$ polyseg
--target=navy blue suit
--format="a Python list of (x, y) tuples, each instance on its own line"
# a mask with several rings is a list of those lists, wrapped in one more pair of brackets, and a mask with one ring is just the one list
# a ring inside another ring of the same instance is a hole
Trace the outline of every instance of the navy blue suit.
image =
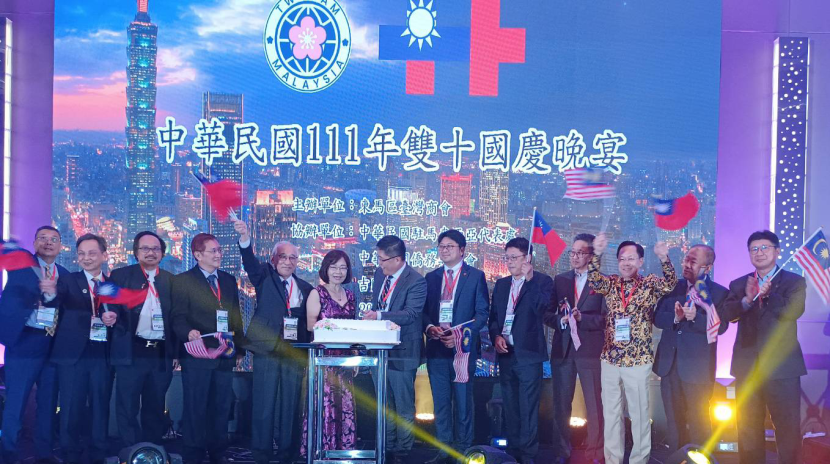
[[(709, 403), (713, 390), (715, 378), (717, 343), (709, 344), (706, 333), (707, 317), (706, 310), (697, 305), (695, 320), (689, 321), (684, 317), (675, 325), (675, 302), (685, 305), (689, 281), (680, 279), (672, 292), (659, 299), (655, 312), (654, 325), (662, 329), (661, 339), (657, 348), (653, 370), (661, 379), (661, 393), (667, 420), (667, 440), (671, 453), (686, 443), (705, 443), (711, 435), (711, 426), (709, 418)], [(723, 303), (728, 293), (727, 289), (707, 278), (707, 286), (721, 322), (718, 333), (722, 334), (727, 330), (729, 322), (723, 312)]]
[[(504, 405), (509, 451), (522, 462), (528, 462), (534, 459), (538, 453), (538, 416), (542, 378), (542, 364), (548, 357), (544, 330), (543, 317), (552, 303), (553, 281), (550, 276), (540, 272), (534, 272), (532, 279), (523, 284), (516, 301), (514, 312), (515, 316), (512, 328), (513, 346), (508, 345), (508, 354), (498, 354), (499, 377)], [(490, 308), (489, 327), (490, 339), (494, 342), (502, 334), (511, 290), (512, 277), (508, 276), (497, 281), (494, 287)]]
[[(741, 407), (738, 412), (739, 450), (741, 464), (764, 463), (764, 424), (767, 408), (775, 428), (779, 463), (784, 464), (802, 463), (801, 406), (800, 376), (807, 374), (804, 358), (798, 339), (797, 320), (805, 311), (806, 281), (803, 277), (788, 271), (782, 271), (772, 281), (768, 294), (751, 303), (748, 309), (744, 308), (741, 302), (745, 295), (746, 280), (753, 274), (746, 275), (730, 283), (728, 296), (724, 304), (724, 311), (727, 319), (739, 323), (733, 351), (731, 373), (736, 379), (738, 400)], [(753, 384), (755, 389), (743, 390)]]
[[(160, 444), (162, 437), (167, 430), (165, 416), (165, 397), (172, 379), (173, 360), (178, 358), (179, 345), (172, 327), (172, 274), (158, 268), (152, 283), (158, 294), (164, 326), (164, 339), (160, 341), (149, 341), (136, 335), (144, 302), (130, 309), (121, 305), (110, 305), (119, 315), (112, 332), (110, 360), (118, 377), (115, 388), (116, 404), (116, 415), (122, 446), (130, 446), (142, 441)], [(139, 264), (112, 270), (110, 280), (120, 287), (130, 289), (143, 289), (149, 286), (148, 280)]]
[[(601, 398), (600, 357), (604, 342), (605, 317), (607, 309), (604, 297), (594, 292), (587, 280), (579, 297), (579, 301), (575, 301), (576, 273), (572, 270), (555, 276), (551, 304), (544, 316), (545, 324), (553, 330), (551, 353), (551, 365), (553, 392), (553, 444), (555, 456), (568, 459), (571, 454), (570, 421), (577, 376), (578, 375), (583, 393), (587, 415), (586, 458), (603, 460), (604, 440), (603, 433), (604, 422)], [(578, 308), (582, 318), (577, 323), (577, 333), (581, 343), (580, 348), (576, 350), (569, 325), (562, 327), (561, 320), (565, 313), (560, 310), (559, 305), (566, 300), (571, 308)]]
[[(183, 457), (186, 462), (200, 462), (207, 449), (212, 463), (219, 463), (227, 446), (228, 424), (233, 398), (232, 383), (235, 358), (202, 359), (193, 357), (182, 347), (181, 352), (182, 378), (184, 393), (184, 413), (182, 421), (183, 437)], [(172, 307), (173, 328), (178, 341), (185, 343), (191, 330), (197, 330), (204, 336), (217, 331), (217, 315), (220, 305), (207, 279), (199, 267), (195, 267), (173, 278)], [(217, 282), (221, 298), (221, 308), (228, 312), (228, 329), (232, 332), (238, 354), (246, 347), (240, 310), (236, 279), (227, 273), (217, 269)], [(220, 344), (214, 337), (205, 337), (204, 342), (207, 348), (216, 348)]]
[[(26, 322), (43, 297), (38, 287), (40, 276), (31, 269), (22, 269), (9, 272), (7, 282), (0, 298), (0, 342), (5, 348), (6, 397), (2, 425), (2, 451), (7, 463), (18, 461), (18, 441), (24, 412), (32, 387), (37, 384), (37, 428), (34, 435), (36, 458), (51, 457), (53, 444), (53, 423), (56, 409), (57, 391), (56, 369), (48, 362), (53, 339), (42, 329), (27, 327)], [(67, 275), (69, 271), (56, 264), (58, 276)]]
[[(468, 360), (468, 381), (464, 383), (454, 383), (455, 373), (453, 365), (455, 349), (445, 347), (440, 340), (427, 339), (425, 352), (434, 406), (436, 431), (438, 440), (446, 444), (454, 444), (456, 449), (462, 453), (471, 446), (473, 438), (473, 377), (477, 360), (480, 354), (480, 330), (486, 326), (489, 310), (488, 290), (485, 277), (482, 271), (463, 263), (456, 281), (453, 308), (452, 327), (474, 319), (471, 329), (473, 334), (471, 342), (472, 347)], [(440, 309), (445, 267), (441, 267), (426, 274), (427, 290), (426, 304), (423, 312), (424, 330), (430, 325), (440, 327)], [(456, 437), (452, 436), (455, 424)]]
[[(305, 353), (293, 348), (289, 342), (283, 339), (284, 321), (288, 316), (287, 292), (280, 276), (271, 264), (258, 261), (254, 253), (253, 242), (240, 250), (244, 268), (256, 290), (257, 306), (248, 328), (246, 336), (249, 343), (248, 349), (255, 353), (253, 363), (253, 389), (252, 457), (256, 463), (266, 463), (272, 458), (275, 429), (280, 458), (288, 459), (299, 454), (302, 401), (302, 378), (307, 365)], [(309, 338), (306, 314), (306, 303), (313, 286), (293, 275), (296, 286), (291, 292), (301, 292), (300, 307), (291, 308), (290, 317), (298, 318), (297, 342), (307, 342)]]
[[(57, 365), (60, 390), (60, 442), (67, 462), (79, 462), (83, 451), (81, 439), (82, 427), (91, 411), (91, 440), (89, 448), (89, 457), (92, 462), (102, 461), (107, 457), (109, 406), (111, 397), (112, 371), (108, 362), (108, 341), (90, 341), (90, 325), (93, 312), (93, 304), (86, 274), (82, 271), (59, 276), (58, 291), (60, 298), (60, 317), (50, 361)], [(105, 309), (102, 304), (96, 312), (100, 316)], [(111, 338), (111, 329), (107, 328), (107, 338)]]

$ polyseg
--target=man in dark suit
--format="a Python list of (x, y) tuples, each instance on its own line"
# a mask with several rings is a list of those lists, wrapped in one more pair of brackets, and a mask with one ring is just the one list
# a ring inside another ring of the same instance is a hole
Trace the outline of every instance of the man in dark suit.
[(256, 464), (267, 464), (273, 453), (273, 442), (276, 428), (277, 432), (278, 458), (283, 462), (290, 462), (298, 457), (301, 434), (302, 380), (307, 363), (306, 352), (293, 348), (290, 343), (309, 342), (306, 318), (306, 300), (313, 287), (294, 275), (299, 257), (299, 249), (289, 242), (278, 242), (273, 249), (270, 263), (262, 263), (257, 260), (247, 226), (243, 221), (235, 221), (234, 228), (240, 235), (239, 244), (244, 268), (256, 290), (257, 306), (247, 331), (250, 350), (254, 352), (253, 363), (253, 395), (252, 454)]
[(517, 237), (506, 243), (504, 259), (511, 275), (500, 279), (495, 284), (490, 308), (489, 325), (490, 337), (498, 354), (499, 376), (504, 406), (509, 452), (522, 464), (533, 463), (539, 449), (538, 432), (538, 416), (542, 378), (542, 364), (547, 358), (547, 349), (543, 326), (543, 317), (551, 303), (554, 282), (548, 275), (533, 271), (529, 254), (529, 241), (525, 238)]
[(783, 464), (802, 463), (801, 404), (800, 376), (807, 374), (797, 331), (797, 320), (805, 312), (806, 282), (803, 277), (779, 268), (776, 263), (779, 252), (779, 239), (774, 233), (766, 230), (752, 233), (747, 242), (751, 262), (755, 271), (731, 282), (724, 306), (725, 319), (739, 323), (734, 345), (731, 372), (736, 379), (739, 409), (737, 415), (740, 464), (765, 463), (765, 417), (768, 409), (774, 426), (779, 462)]
[[(428, 339), (426, 345), (427, 366), (434, 404), (436, 433), (439, 441), (448, 447), (452, 445), (459, 454), (471, 446), (473, 438), (473, 378), (480, 349), (480, 331), (486, 325), (489, 309), (488, 289), (483, 272), (464, 263), (466, 239), (459, 230), (448, 230), (438, 236), (438, 255), (444, 265), (426, 275), (427, 297), (423, 315), (424, 329)], [(459, 380), (454, 368), (455, 346), (455, 337), (449, 329), (472, 320), (470, 328), (472, 332), (471, 349), (467, 362), (467, 379)], [(436, 457), (427, 463), (433, 464), (454, 462), (445, 449), (441, 449)]]
[[(682, 264), (683, 279), (679, 280), (673, 291), (666, 295), (658, 302), (654, 318), (654, 325), (663, 330), (656, 354), (653, 370), (661, 379), (661, 393), (667, 420), (667, 442), (671, 453), (688, 443), (704, 444), (712, 433), (709, 415), (709, 403), (713, 390), (715, 379), (717, 344), (717, 335), (726, 332), (729, 322), (724, 317), (722, 304), (728, 292), (724, 287), (712, 281), (709, 276), (715, 258), (714, 249), (705, 245), (695, 245), (687, 253)], [(711, 337), (707, 333), (707, 308), (701, 304), (694, 285), (701, 274), (705, 276), (710, 298), (721, 322), (718, 328), (713, 327)]]
[(60, 392), (60, 442), (67, 463), (79, 463), (84, 450), (82, 446), (82, 426), (89, 417), (91, 425), (88, 453), (92, 464), (103, 463), (108, 455), (108, 426), (112, 381), (112, 371), (108, 361), (108, 341), (111, 328), (117, 321), (117, 314), (101, 303), (96, 295), (98, 285), (106, 280), (101, 267), (108, 260), (105, 238), (91, 234), (85, 234), (78, 238), (76, 246), (78, 261), (83, 271), (62, 275), (58, 281), (61, 321), (55, 337), (51, 360), (57, 367)]
[(144, 302), (130, 308), (119, 305), (110, 305), (118, 314), (118, 321), (113, 329), (111, 344), (111, 362), (117, 375), (116, 390), (116, 414), (122, 447), (131, 446), (139, 442), (151, 442), (160, 445), (167, 428), (165, 416), (165, 397), (172, 379), (172, 373), (178, 360), (178, 345), (172, 327), (171, 308), (172, 274), (159, 268), (159, 263), (166, 253), (166, 243), (153, 232), (143, 231), (134, 237), (133, 252), (139, 263), (111, 271), (110, 280), (121, 288), (130, 289), (147, 289), (147, 296)]
[(378, 255), (379, 267), (374, 276), (372, 310), (366, 311), (363, 319), (372, 320), (388, 320), (400, 326), (401, 344), (389, 353), (389, 368), (387, 372), (387, 409), (395, 412), (397, 420), (386, 418), (386, 447), (390, 454), (389, 463), (402, 462), (410, 452), (414, 441), (412, 431), (415, 415), (415, 376), (419, 366), (423, 342), (422, 317), (427, 292), (425, 279), (406, 263), (405, 258), (406, 251), (404, 242), (397, 236), (385, 236), (379, 240), (376, 246)]
[(6, 396), (2, 420), (2, 455), (7, 464), (19, 462), (19, 436), (22, 426), (22, 420), (32, 387), (36, 384), (37, 426), (34, 434), (35, 456), (39, 464), (53, 463), (56, 459), (52, 456), (53, 440), (53, 422), (56, 408), (57, 390), (56, 368), (48, 362), (58, 315), (53, 309), (43, 306), (46, 301), (56, 298), (58, 277), (69, 274), (68, 270), (54, 262), (61, 249), (61, 238), (58, 230), (50, 226), (42, 226), (35, 232), (34, 247), (39, 270), (23, 269), (9, 272), (7, 281), (0, 298), (0, 342), (5, 348), (5, 380)]
[[(202, 233), (195, 236), (190, 245), (198, 266), (174, 277), (172, 300), (172, 325), (177, 339), (183, 341), (196, 341), (204, 335), (232, 332), (236, 345), (237, 360), (223, 356), (214, 359), (196, 358), (184, 349), (180, 350), (184, 399), (184, 410), (182, 422), (183, 438), (183, 458), (185, 462), (195, 464), (202, 461), (206, 449), (212, 464), (224, 463), (223, 455), (227, 445), (228, 421), (233, 399), (232, 383), (235, 364), (241, 359), (241, 351), (245, 345), (236, 280), (232, 275), (220, 270), (223, 250), (213, 235)], [(203, 338), (206, 348), (215, 348), (220, 344), (213, 336)]]
[(544, 323), (554, 330), (551, 352), (551, 362), (553, 393), (553, 445), (557, 462), (568, 462), (571, 454), (570, 437), (570, 421), (577, 374), (582, 388), (587, 414), (587, 433), (585, 457), (596, 463), (603, 461), (603, 419), (601, 397), (600, 357), (604, 341), (605, 315), (606, 310), (603, 296), (593, 292), (588, 282), (588, 265), (593, 255), (592, 243), (595, 237), (590, 234), (579, 234), (575, 238), (571, 249), (568, 253), (572, 270), (555, 276), (551, 304), (545, 315)]

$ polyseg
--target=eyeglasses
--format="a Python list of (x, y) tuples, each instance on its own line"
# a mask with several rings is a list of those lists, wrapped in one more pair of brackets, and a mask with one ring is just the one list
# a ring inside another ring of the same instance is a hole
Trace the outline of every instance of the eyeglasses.
[(584, 256), (588, 256), (592, 254), (592, 253), (577, 251), (568, 251), (569, 258), (570, 257), (576, 257), (581, 258)]
[(392, 259), (400, 257), (400, 255), (396, 255), (396, 256), (389, 257), (384, 259), (383, 258), (379, 258), (379, 261), (382, 263), (384, 263)]
[(633, 263), (639, 260), (639, 258), (633, 257), (625, 257), (621, 258), (618, 258), (618, 262), (621, 263)]
[(450, 245), (438, 245), (438, 249), (441, 251), (448, 251), (453, 249), (454, 248), (458, 248), (458, 246), (449, 244)]
[(755, 255), (761, 253), (765, 253), (770, 249), (775, 249), (779, 247), (775, 246), (761, 245), (763, 246), (757, 247), (759, 246), (751, 247), (749, 250), (751, 254)]
[(150, 247), (142, 246), (137, 249), (143, 253), (149, 253), (151, 252), (156, 253), (160, 253), (162, 249), (160, 249), (162, 248), (157, 246), (155, 247)]
[(333, 266), (328, 269), (342, 272), (348, 272), (348, 267), (344, 266)]
[(291, 262), (291, 263), (295, 263), (298, 262), (298, 256), (284, 254), (281, 254), (277, 255), (277, 262), (287, 260)]
[(38, 236), (37, 238), (36, 236), (36, 241), (43, 243), (51, 243), (55, 244), (60, 242), (60, 238), (58, 237), (54, 237)]
[(512, 255), (514, 256), (509, 255), (505, 255), (502, 259), (506, 262), (515, 262), (524, 257), (528, 255), (526, 254), (522, 254), (520, 255)]
[(222, 254), (223, 252), (221, 248), (215, 248), (211, 249), (206, 249), (201, 252), (203, 253), (218, 254)]

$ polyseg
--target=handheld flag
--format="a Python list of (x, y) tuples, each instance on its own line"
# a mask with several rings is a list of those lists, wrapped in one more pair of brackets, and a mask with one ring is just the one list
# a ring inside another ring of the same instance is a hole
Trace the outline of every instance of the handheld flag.
[(220, 221), (225, 222), (235, 207), (239, 207), (242, 203), (242, 188), (240, 184), (230, 180), (220, 180), (212, 182), (208, 180), (199, 172), (194, 169), (193, 174), (199, 181), (205, 189), (212, 209)]
[(615, 187), (611, 184), (607, 174), (604, 170), (591, 168), (578, 168), (565, 171), (565, 176), (567, 188), (564, 197), (565, 198), (584, 201), (597, 199), (616, 198)]
[(455, 342), (455, 353), (453, 362), (453, 366), (455, 374), (454, 382), (459, 383), (467, 383), (469, 380), (469, 357), (472, 346), (472, 324), (474, 320), (469, 321), (450, 328), (449, 330), (453, 333)]
[(99, 283), (96, 295), (102, 303), (115, 304), (122, 305), (127, 308), (132, 308), (141, 305), (145, 302), (149, 288), (138, 290), (122, 288), (109, 281)]
[[(228, 347), (225, 334), (217, 332), (215, 333), (204, 335), (198, 339), (188, 342), (184, 344), (186, 350), (192, 357), (202, 359), (216, 359), (221, 356), (227, 357), (226, 354)], [(204, 337), (215, 337), (219, 342), (219, 346), (215, 348), (207, 348), (204, 341)]]
[(804, 270), (807, 275), (808, 279), (815, 288), (825, 304), (830, 306), (830, 250), (823, 232), (820, 227), (794, 254), (795, 259)]
[(692, 302), (703, 307), (707, 315), (707, 324), (706, 326), (707, 340), (709, 344), (716, 343), (721, 322), (714, 305), (711, 299), (707, 283), (706, 284), (705, 274), (701, 273), (695, 282), (693, 290), (689, 297)]
[(565, 249), (567, 245), (551, 227), (547, 223), (538, 212), (534, 212), (534, 216), (532, 238), (531, 242), (533, 243), (546, 245), (551, 265), (554, 265)]
[(655, 218), (655, 222), (658, 228), (665, 230), (679, 230), (687, 226), (690, 221), (697, 215), (700, 205), (696, 197), (690, 192), (684, 196), (676, 199), (662, 199), (654, 198), (653, 201)]
[(33, 267), (37, 268), (38, 264), (33, 255), (29, 252), (19, 246), (15, 240), (4, 241), (0, 241), (0, 270), (11, 271)]

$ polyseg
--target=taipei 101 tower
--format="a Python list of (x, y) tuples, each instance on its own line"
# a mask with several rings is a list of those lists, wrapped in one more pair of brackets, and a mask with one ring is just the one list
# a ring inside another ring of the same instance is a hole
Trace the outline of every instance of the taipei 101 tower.
[(128, 79), (126, 116), (127, 120), (126, 134), (127, 140), (128, 197), (127, 214), (127, 236), (132, 236), (141, 231), (148, 230), (155, 231), (156, 227), (153, 203), (155, 196), (155, 136), (157, 57), (157, 25), (153, 24), (148, 13), (148, 0), (137, 0), (137, 14), (128, 27), (129, 44), (127, 50), (129, 62), (126, 70)]

